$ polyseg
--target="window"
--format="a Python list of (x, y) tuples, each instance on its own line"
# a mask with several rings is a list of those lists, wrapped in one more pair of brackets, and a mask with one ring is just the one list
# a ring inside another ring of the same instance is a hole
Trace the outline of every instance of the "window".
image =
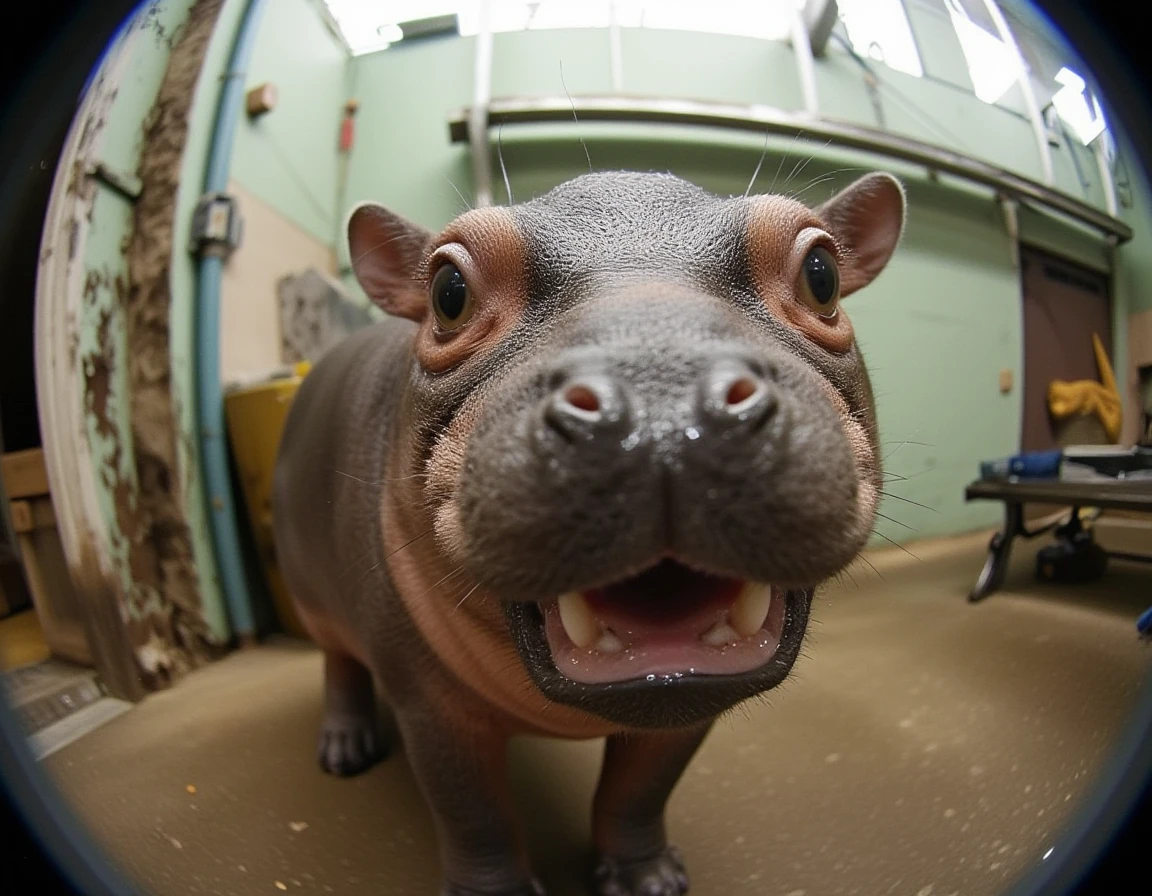
[(1095, 96), (1090, 93), (1083, 78), (1065, 66), (1056, 74), (1055, 79), (1062, 87), (1052, 95), (1052, 103), (1061, 119), (1071, 127), (1081, 141), (1087, 146), (1105, 131), (1106, 126), (1102, 110)]
[[(1054, 36), (1023, 17), (1021, 11), (1000, 1), (1005, 16), (1014, 35), (1022, 57), (1022, 63), (1031, 80), (1041, 108), (1051, 104), (1051, 109), (1085, 146), (1105, 134), (1104, 147), (1110, 158), (1113, 148), (1106, 134), (1106, 124), (1099, 101), (1089, 87), (1085, 78), (1065, 63), (1072, 55)], [(1017, 62), (1010, 48), (994, 34), (996, 30), (981, 0), (945, 0), (967, 61), (977, 97), (989, 103), (997, 103), (1017, 80)]]
[[(785, 39), (790, 33), (792, 10), (803, 5), (801, 0), (606, 0), (491, 0), (489, 7), (489, 29), (496, 32), (561, 28), (607, 28), (613, 20), (622, 27), (642, 27), (733, 34), (768, 39)], [(472, 35), (480, 31), (480, 0), (395, 0), (386, 4), (373, 0), (323, 0), (354, 55), (381, 50), (401, 37), (398, 23), (456, 13), (461, 35)], [(899, 0), (885, 0), (886, 6), (889, 2), (899, 6)]]
[(403, 36), (396, 23), (415, 19), (432, 17), (451, 13), (458, 4), (448, 0), (438, 3), (433, 0), (413, 0), (390, 3), (386, 5), (372, 0), (323, 0), (329, 14), (339, 29), (346, 45), (354, 56), (385, 49)]
[(854, 50), (859, 54), (881, 62), (896, 70), (919, 77), (923, 75), (922, 65), (902, 0), (838, 0), (839, 14)]
[(720, 33), (779, 40), (787, 38), (790, 33), (793, 10), (803, 5), (803, 0), (707, 0), (703, 3), (696, 0), (616, 0), (616, 21), (622, 26)]
[(1014, 53), (999, 37), (994, 26), (977, 12), (984, 4), (964, 3), (959, 0), (945, 0), (950, 15), (964, 54), (976, 96), (985, 102), (992, 104), (1001, 99), (1018, 79), (1018, 63)]

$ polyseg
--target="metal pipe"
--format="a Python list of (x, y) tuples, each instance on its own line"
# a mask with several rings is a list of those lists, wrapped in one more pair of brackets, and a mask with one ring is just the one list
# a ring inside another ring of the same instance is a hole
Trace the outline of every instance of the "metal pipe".
[[(743, 105), (629, 96), (583, 97), (502, 98), (489, 101), (487, 110), (488, 126), (553, 122), (572, 122), (574, 110), (581, 121), (693, 125), (778, 134), (850, 149), (857, 149), (924, 166), (939, 173), (952, 175), (1001, 191), (1014, 198), (1044, 206), (1125, 242), (1132, 238), (1132, 229), (1124, 222), (1079, 199), (1028, 178), (973, 157), (890, 132), (844, 122), (813, 118), (757, 104)], [(469, 110), (463, 109), (448, 119), (451, 142), (468, 141)]]
[(612, 89), (618, 93), (623, 91), (622, 66), (622, 53), (620, 27), (617, 16), (617, 3), (613, 0), (609, 1), (609, 26), (608, 30), (610, 57), (610, 66)]
[[(220, 372), (220, 292), (224, 260), (220, 254), (209, 252), (200, 256), (197, 268), (195, 334), (195, 397), (200, 453), (199, 461), (208, 509), (208, 522), (225, 600), (234, 634), (244, 641), (255, 634), (252, 604), (242, 558), (229, 470), (223, 395)], [(234, 42), (218, 104), (204, 184), (204, 193), (222, 193), (227, 189), (235, 133), (244, 102), (245, 76), (257, 35), (257, 25), (266, 0), (248, 0)]]
[(474, 175), (474, 201), (476, 208), (493, 205), (488, 127), (489, 123), (488, 107), (491, 95), (491, 75), (493, 44), (493, 37), (490, 24), (490, 0), (481, 0), (479, 7), (479, 20), (474, 69), (473, 101), (468, 118), (468, 131)]
[(985, 6), (1002, 40), (1012, 55), (1017, 72), (1017, 79), (1022, 91), (1029, 119), (1033, 130), (1040, 159), (1043, 182), (1050, 187), (1055, 184), (1054, 172), (1050, 148), (1047, 137), (1047, 130), (1024, 59), (1017, 42), (1003, 14), (995, 0), (984, 0)]
[(999, 201), (1005, 224), (1006, 233), (1009, 239), (1009, 249), (1012, 266), (1017, 271), (1020, 267), (1020, 236), (1018, 212), (1018, 203), (1015, 199), (1001, 195)]
[(791, 42), (796, 58), (796, 63), (802, 91), (805, 113), (816, 117), (819, 113), (819, 106), (814, 61), (809, 34), (800, 9), (793, 8), (791, 18)]
[(1107, 158), (1107, 142), (1112, 137), (1106, 129), (1093, 144), (1093, 148), (1097, 163), (1105, 198), (1106, 207), (1109, 214), (1115, 217), (1118, 213), (1118, 207), (1115, 183), (1110, 165)]

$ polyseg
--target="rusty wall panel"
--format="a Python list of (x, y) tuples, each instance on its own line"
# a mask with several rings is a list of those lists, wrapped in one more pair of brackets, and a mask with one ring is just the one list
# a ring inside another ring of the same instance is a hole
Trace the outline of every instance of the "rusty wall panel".
[(117, 516), (129, 545), (128, 560), (133, 583), (127, 615), (138, 662), (150, 686), (159, 686), (219, 654), (220, 649), (202, 613), (199, 581), (177, 463), (178, 419), (171, 386), (170, 326), (172, 302), (170, 268), (172, 253), (185, 251), (173, 239), (181, 165), (188, 135), (190, 109), (196, 96), (196, 86), (223, 0), (197, 0), (175, 43), (157, 99), (144, 123), (144, 138), (137, 175), (143, 188), (134, 208), (133, 230), (126, 251), (128, 277), (123, 302), (127, 342), (127, 382), (134, 458), (135, 500), (117, 500)]

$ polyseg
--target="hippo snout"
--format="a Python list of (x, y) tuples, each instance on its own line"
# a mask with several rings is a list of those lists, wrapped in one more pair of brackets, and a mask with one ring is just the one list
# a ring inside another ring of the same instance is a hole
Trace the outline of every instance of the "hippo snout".
[(838, 413), (824, 393), (818, 374), (779, 346), (732, 340), (628, 342), (620, 344), (584, 345), (542, 353), (550, 362), (512, 374), (488, 396), (470, 444), (456, 495), (466, 560), (479, 580), (508, 600), (536, 600), (578, 588), (607, 583), (670, 556), (708, 572), (805, 588), (825, 579), (851, 560), (862, 544), (857, 505), (858, 471)]

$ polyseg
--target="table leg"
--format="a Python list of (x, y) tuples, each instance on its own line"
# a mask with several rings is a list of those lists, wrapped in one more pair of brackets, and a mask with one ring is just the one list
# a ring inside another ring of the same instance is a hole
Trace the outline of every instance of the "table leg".
[(967, 599), (971, 602), (975, 602), (983, 599), (1001, 586), (1007, 569), (1013, 538), (1022, 531), (1023, 510), (1021, 503), (1005, 502), (1005, 521), (1003, 529), (992, 537), (989, 547), (989, 554), (975, 586)]

